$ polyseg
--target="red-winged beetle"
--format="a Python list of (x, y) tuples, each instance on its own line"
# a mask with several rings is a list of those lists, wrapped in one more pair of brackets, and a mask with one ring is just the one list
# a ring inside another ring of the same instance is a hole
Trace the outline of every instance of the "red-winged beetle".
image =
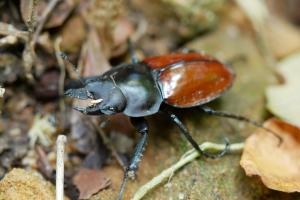
[(241, 116), (214, 110), (204, 105), (219, 97), (230, 88), (234, 80), (235, 76), (232, 69), (223, 64), (216, 59), (203, 53), (190, 52), (188, 53), (177, 53), (154, 57), (147, 58), (140, 62), (133, 56), (131, 64), (122, 64), (113, 68), (100, 76), (84, 78), (81, 81), (83, 85), (79, 88), (73, 88), (66, 90), (65, 95), (75, 98), (84, 100), (91, 99), (91, 105), (86, 107), (75, 107), (76, 110), (88, 115), (112, 115), (118, 113), (123, 113), (131, 118), (131, 122), (140, 134), (140, 138), (137, 144), (129, 165), (125, 172), (118, 199), (121, 199), (128, 178), (135, 176), (141, 156), (147, 140), (148, 131), (148, 127), (145, 117), (155, 114), (160, 111), (166, 113), (170, 120), (174, 122), (191, 145), (202, 155), (206, 157), (214, 158), (222, 156), (228, 151), (229, 143), (226, 139), (226, 147), (224, 151), (218, 154), (210, 154), (203, 151), (189, 133), (186, 127), (172, 111), (171, 107), (183, 109), (186, 108), (197, 107), (205, 113), (225, 117), (232, 118), (250, 123), (263, 128), (260, 124)]

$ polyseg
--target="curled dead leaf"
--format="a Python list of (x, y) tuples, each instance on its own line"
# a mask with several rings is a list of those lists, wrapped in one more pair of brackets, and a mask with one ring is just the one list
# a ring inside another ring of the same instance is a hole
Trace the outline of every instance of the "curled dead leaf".
[(109, 178), (105, 177), (104, 173), (99, 170), (91, 169), (81, 168), (78, 173), (74, 176), (73, 181), (73, 182), (77, 187), (79, 189), (80, 193), (79, 199), (87, 199), (91, 197), (94, 194), (110, 186), (111, 182)]
[(300, 192), (300, 129), (287, 123), (274, 118), (265, 122), (264, 126), (272, 130), (282, 137), (283, 140), (280, 146), (278, 143), (278, 139), (268, 132), (262, 129), (259, 129), (247, 139), (245, 145), (242, 157), (240, 163), (248, 176), (257, 175), (261, 178), (262, 181), (268, 188), (285, 192)]

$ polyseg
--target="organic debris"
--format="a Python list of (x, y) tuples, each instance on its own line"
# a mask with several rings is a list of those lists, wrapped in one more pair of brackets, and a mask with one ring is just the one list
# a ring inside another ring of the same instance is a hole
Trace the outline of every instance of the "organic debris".
[(300, 128), (274, 118), (264, 122), (265, 127), (270, 129), (278, 134), (283, 139), (282, 143), (278, 146), (278, 139), (264, 129), (258, 129), (246, 140), (244, 149), (240, 163), (248, 176), (256, 175), (260, 177), (263, 183), (269, 188), (275, 190), (286, 192), (300, 192), (300, 170), (299, 172), (300, 164)]
[(56, 131), (56, 130), (55, 126), (51, 122), (50, 118), (52, 118), (48, 115), (41, 117), (40, 115), (36, 115), (32, 126), (28, 133), (28, 135), (30, 138), (30, 146), (33, 148), (37, 141), (38, 142), (44, 146), (49, 146), (50, 144), (50, 138)]

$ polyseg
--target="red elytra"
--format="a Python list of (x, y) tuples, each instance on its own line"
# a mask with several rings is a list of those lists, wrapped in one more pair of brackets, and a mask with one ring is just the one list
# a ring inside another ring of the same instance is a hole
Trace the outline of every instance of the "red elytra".
[(181, 108), (198, 106), (214, 100), (223, 94), (233, 83), (235, 76), (232, 70), (217, 60), (204, 54), (194, 53), (190, 53), (186, 54), (182, 53), (178, 53), (148, 58), (142, 61), (154, 70), (160, 70), (159, 79), (160, 86), (164, 100), (167, 104)]

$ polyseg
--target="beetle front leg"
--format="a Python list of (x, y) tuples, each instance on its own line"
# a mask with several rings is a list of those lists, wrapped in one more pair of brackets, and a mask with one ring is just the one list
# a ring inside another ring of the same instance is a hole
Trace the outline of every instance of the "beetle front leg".
[(226, 154), (229, 150), (229, 143), (227, 139), (225, 139), (225, 149), (221, 152), (217, 154), (211, 154), (206, 152), (201, 149), (197, 143), (192, 137), (189, 132), (187, 128), (180, 120), (175, 114), (169, 111), (165, 111), (165, 112), (169, 117), (177, 126), (181, 131), (181, 132), (189, 142), (200, 154), (201, 155), (205, 157), (212, 158), (217, 158), (221, 157)]
[(131, 118), (131, 122), (133, 125), (141, 135), (137, 145), (136, 146), (132, 157), (129, 165), (126, 169), (124, 176), (123, 181), (121, 185), (119, 195), (117, 199), (117, 200), (121, 200), (123, 195), (128, 178), (134, 179), (135, 177), (136, 172), (138, 168), (138, 165), (141, 159), (144, 148), (145, 150), (146, 141), (147, 143), (148, 130), (148, 126), (147, 121), (143, 118)]

